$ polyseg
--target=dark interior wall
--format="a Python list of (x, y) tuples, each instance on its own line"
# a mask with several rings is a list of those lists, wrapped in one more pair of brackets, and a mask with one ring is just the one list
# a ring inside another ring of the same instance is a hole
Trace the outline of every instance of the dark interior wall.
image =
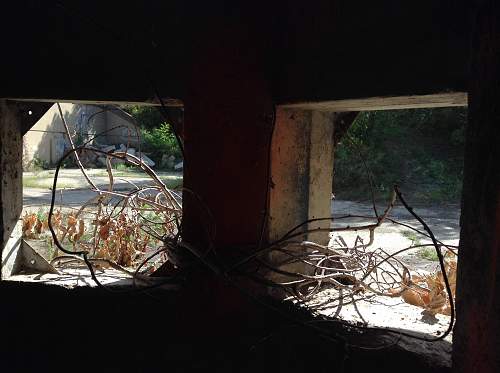
[(466, 84), (466, 70), (468, 47), (467, 39), (469, 23), (468, 9), (462, 1), (444, 0), (436, 1), (430, 0), (406, 2), (389, 0), (381, 1), (316, 1), (313, 6), (308, 2), (297, 2), (284, 9), (279, 20), (282, 45), (280, 63), (275, 72), (280, 77), (276, 84), (276, 94), (282, 101), (324, 100), (391, 95), (422, 94), (449, 90), (454, 91), (464, 91)]
[[(219, 207), (217, 214), (223, 221), (220, 244), (253, 243), (258, 236), (267, 183), (264, 166), (266, 159), (265, 143), (269, 138), (268, 116), (271, 103), (277, 102), (439, 92), (445, 90), (465, 90), (466, 10), (461, 1), (421, 1), (412, 3), (386, 0), (377, 2), (337, 1), (252, 2), (244, 6), (232, 2), (146, 1), (130, 3), (93, 1), (77, 2), (22, 0), (3, 5), (2, 46), (0, 97), (52, 98), (81, 100), (144, 101), (155, 95), (149, 80), (154, 81), (162, 97), (174, 97), (186, 100), (186, 152), (197, 155), (186, 174), (187, 186), (204, 186), (196, 190), (208, 202)], [(147, 371), (172, 368), (178, 371), (195, 371), (205, 367), (215, 371), (254, 371), (264, 366), (272, 370), (329, 370), (344, 361), (345, 354), (330, 356), (334, 348), (321, 339), (304, 336), (307, 344), (298, 343), (291, 336), (275, 342), (264, 350), (271, 363), (247, 353), (251, 346), (281, 327), (289, 327), (282, 318), (261, 313), (223, 288), (217, 288), (203, 274), (181, 297), (155, 299), (149, 296), (116, 296), (90, 289), (69, 290), (46, 288), (41, 285), (0, 284), (0, 331), (4, 345), (0, 352), (1, 361), (16, 370), (54, 371), (61, 362), (93, 369)], [(348, 360), (363, 372), (368, 367), (390, 365), (395, 372), (403, 365), (417, 371), (430, 371), (418, 361), (386, 359), (386, 354), (373, 355), (371, 361), (351, 351)], [(322, 359), (307, 359), (302, 355), (316, 356), (310, 346), (326, 346)], [(229, 173), (232, 189), (226, 196), (221, 191), (222, 181)], [(236, 202), (244, 208), (235, 220), (233, 214)], [(198, 216), (193, 206), (190, 217)]]
[[(275, 102), (319, 100), (374, 96), (433, 93), (449, 90), (465, 91), (468, 12), (464, 0), (451, 0), (402, 2), (393, 0), (373, 1), (291, 1), (234, 3), (227, 1), (204, 2), (200, 1), (143, 1), (139, 2), (91, 1), (64, 2), (60, 1), (21, 0), (4, 4), (2, 27), (4, 57), (0, 63), (3, 73), (0, 97), (18, 97), (132, 101), (143, 101), (155, 96), (150, 81), (154, 82), (161, 95), (165, 97), (185, 98), (191, 70), (197, 61), (199, 48), (206, 42), (204, 36), (215, 30), (237, 24), (247, 32), (240, 33), (241, 45), (260, 44), (264, 71)], [(245, 43), (252, 38), (254, 43)]]
[[(265, 371), (280, 372), (365, 372), (374, 367), (388, 373), (399, 373), (403, 365), (406, 373), (450, 373), (448, 369), (434, 359), (428, 361), (393, 344), (394, 336), (378, 341), (377, 334), (353, 335), (352, 346), (347, 347), (336, 339), (335, 335), (344, 335), (350, 331), (320, 322), (331, 337), (323, 337), (299, 322), (312, 321), (310, 317), (298, 310), (271, 300), (265, 300), (275, 309), (289, 314), (300, 323), (293, 322), (268, 308), (261, 306), (231, 287), (222, 286), (217, 289), (218, 294), (233, 293), (232, 299), (237, 296), (239, 308), (227, 308), (226, 303), (214, 296), (215, 290), (200, 283), (193, 283), (191, 288), (180, 293), (156, 291), (131, 294), (112, 294), (102, 290), (80, 287), (72, 290), (40, 284), (20, 284), (3, 281), (0, 285), (2, 304), (0, 308), (1, 325), (0, 362), (2, 371), (13, 372), (247, 372)], [(361, 348), (386, 345), (384, 352)]]
[(182, 65), (185, 60), (182, 34), (184, 30), (185, 8), (182, 2), (160, 2), (156, 1), (124, 2), (80, 1), (74, 2), (25, 0), (18, 2), (8, 2), (3, 11), (2, 32), (6, 57), (2, 59), (1, 69), (10, 73), (4, 79), (0, 96), (13, 97), (137, 101), (144, 101), (154, 96), (149, 82), (153, 80), (169, 92), (164, 96), (180, 96), (179, 87)]
[[(255, 18), (240, 14), (230, 21), (217, 23), (198, 38), (196, 48), (196, 60), (191, 66), (185, 99), (184, 136), (185, 148), (184, 185), (189, 191), (183, 194), (183, 234), (187, 241), (208, 244), (212, 239), (217, 247), (230, 246), (253, 245), (258, 242), (267, 202), (266, 198), (268, 172), (267, 168), (271, 133), (273, 124), (273, 104), (269, 86), (263, 73), (265, 59)], [(206, 230), (214, 225), (214, 237), (207, 238)], [(207, 215), (206, 208), (212, 213)]]
[(494, 0), (482, 0), (477, 2), (471, 57), (471, 78), (469, 88), (469, 107), (464, 160), (464, 173), (460, 244), (458, 262), (457, 291), (457, 323), (454, 336), (454, 364), (457, 373), (468, 372), (492, 373), (500, 371), (500, 198), (500, 102), (500, 4)]

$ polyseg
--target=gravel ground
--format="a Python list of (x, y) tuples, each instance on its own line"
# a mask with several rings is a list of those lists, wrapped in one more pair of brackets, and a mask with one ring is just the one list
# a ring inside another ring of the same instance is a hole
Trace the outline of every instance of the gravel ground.
[[(434, 317), (427, 314), (421, 308), (405, 303), (400, 297), (394, 298), (378, 296), (373, 296), (367, 300), (358, 299), (354, 301), (347, 299), (345, 304), (335, 307), (327, 308), (321, 311), (324, 315), (335, 316), (346, 320), (371, 326), (397, 328), (426, 334), (429, 338), (435, 337), (447, 329), (451, 317), (439, 314)], [(459, 206), (449, 206), (423, 207), (415, 207), (415, 211), (427, 223), (437, 238), (447, 244), (458, 245), (459, 237)], [(389, 222), (385, 222), (376, 231), (372, 249), (382, 248), (390, 254), (400, 249), (410, 246), (417, 240), (422, 244), (431, 243), (430, 239), (422, 236), (409, 234), (410, 229)], [(371, 204), (348, 201), (335, 200), (332, 204), (332, 216), (337, 217), (348, 215), (374, 215)], [(423, 259), (416, 248), (397, 257), (414, 272), (425, 273), (434, 272), (438, 267), (439, 262)], [(403, 206), (396, 205), (389, 217), (413, 227), (422, 230), (422, 227)], [(313, 299), (312, 304), (322, 303), (338, 296), (338, 291), (330, 289), (321, 292)], [(367, 219), (338, 220), (333, 226), (352, 225), (366, 223)], [(341, 235), (348, 245), (352, 245), (358, 233), (354, 232), (346, 232)], [(369, 236), (367, 232), (359, 233), (367, 243)], [(386, 206), (378, 206), (379, 212), (384, 210)], [(451, 343), (451, 334), (445, 340)], [(337, 236), (332, 235), (332, 242)]]
[[(428, 225), (436, 237), (445, 244), (458, 245), (460, 229), (459, 224), (460, 208), (454, 204), (449, 206), (421, 207), (414, 207), (415, 211)], [(386, 221), (375, 232), (375, 238), (372, 247), (377, 248), (381, 247), (389, 253), (393, 253), (398, 250), (417, 243), (428, 244), (433, 243), (430, 239), (424, 236), (412, 233), (411, 229)], [(348, 201), (335, 200), (332, 204), (332, 215), (336, 217), (347, 215), (353, 215), (374, 216), (373, 208), (371, 204)], [(435, 269), (437, 262), (420, 258), (417, 249), (405, 253), (398, 257), (406, 263), (413, 269), (431, 271)], [(389, 215), (392, 219), (423, 231), (422, 225), (402, 206), (396, 204)], [(347, 243), (352, 244), (359, 233), (366, 243), (369, 236), (368, 232), (346, 232), (341, 234)], [(338, 226), (360, 224), (368, 222), (370, 220), (354, 218), (356, 219), (339, 220), (332, 226)], [(380, 215), (386, 207), (380, 204), (377, 208)]]
[[(433, 317), (423, 314), (421, 308), (404, 303), (401, 298), (392, 298), (376, 296), (367, 301), (359, 300), (350, 304), (323, 310), (325, 315), (334, 315), (346, 320), (364, 323), (371, 326), (390, 327), (416, 331), (434, 336), (445, 330), (449, 322), (449, 317), (441, 315)], [(447, 244), (458, 245), (459, 237), (459, 224), (460, 208), (456, 205), (448, 206), (415, 206), (415, 212), (425, 220), (437, 238)], [(410, 233), (410, 229), (386, 221), (376, 231), (374, 242), (372, 248), (382, 248), (390, 253), (418, 242), (422, 244), (431, 242), (428, 238)], [(332, 216), (337, 217), (348, 215), (374, 216), (371, 204), (352, 201), (333, 200), (332, 205)], [(24, 205), (26, 210), (35, 210), (50, 203), (51, 191), (43, 188), (24, 188)], [(432, 272), (438, 267), (438, 262), (424, 259), (416, 249), (398, 257), (413, 271)], [(95, 193), (87, 189), (65, 189), (62, 194), (64, 203), (70, 206), (79, 206), (84, 202), (93, 197)], [(422, 230), (421, 226), (404, 207), (396, 204), (388, 217)], [(353, 218), (346, 220), (337, 220), (332, 226), (352, 225), (366, 223), (366, 219)], [(325, 290), (317, 295), (313, 302), (320, 303), (334, 296), (334, 290)], [(74, 171), (65, 170), (64, 178), (77, 180), (75, 183), (84, 188), (85, 184)], [(341, 233), (343, 238), (349, 245), (353, 243), (358, 233), (354, 232)], [(99, 182), (106, 183), (107, 178), (95, 175), (95, 179)], [(366, 242), (368, 238), (368, 231), (360, 233)], [(386, 206), (377, 205), (379, 213), (383, 212)], [(134, 182), (147, 182), (148, 180), (135, 178)], [(447, 341), (451, 342), (451, 336), (447, 336)], [(411, 205), (411, 197), (407, 200)], [(332, 240), (337, 237), (333, 235)]]

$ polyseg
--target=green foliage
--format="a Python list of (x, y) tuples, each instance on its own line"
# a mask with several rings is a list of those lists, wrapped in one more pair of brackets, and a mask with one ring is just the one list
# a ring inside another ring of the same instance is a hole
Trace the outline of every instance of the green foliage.
[(87, 140), (86, 136), (82, 134), (79, 132), (78, 132), (74, 135), (73, 140), (75, 147), (79, 147), (84, 145), (84, 144)]
[(154, 107), (136, 106), (132, 106), (126, 109), (129, 113), (135, 117), (141, 128), (142, 150), (146, 153), (155, 161), (158, 166), (161, 164), (163, 154), (172, 155), (177, 159), (181, 159), (182, 155), (177, 141), (169, 124), (165, 122), (159, 111)]
[(415, 231), (411, 230), (406, 230), (402, 232), (402, 234), (403, 236), (412, 241), (412, 245), (420, 245), (420, 239), (418, 235)]
[(74, 156), (72, 155), (63, 160), (61, 163), (61, 168), (74, 168), (78, 167)]
[(147, 129), (145, 128), (141, 129), (141, 135), (143, 143), (143, 151), (150, 154), (150, 157), (158, 164), (160, 163), (163, 155), (165, 154), (172, 155), (177, 159), (181, 158), (181, 152), (174, 134), (172, 132), (170, 126), (166, 123), (162, 123), (160, 126), (152, 129)]
[(47, 210), (41, 207), (40, 207), (37, 212), (36, 215), (38, 220), (43, 221), (47, 220), (48, 212)]
[(37, 172), (48, 169), (49, 167), (48, 162), (45, 161), (35, 156), (28, 164), (27, 169), (29, 171)]
[(39, 178), (36, 176), (29, 176), (23, 175), (22, 183), (24, 188), (44, 188), (40, 185)]
[[(374, 186), (379, 198), (389, 193), (395, 183), (399, 184), (406, 193), (410, 192), (414, 200), (430, 200), (434, 202), (456, 201), (460, 198), (462, 185), (464, 130), (466, 122), (466, 108), (442, 108), (440, 109), (420, 109), (364, 112), (359, 115), (337, 148), (335, 156), (335, 193), (342, 198), (361, 198), (369, 196), (369, 185), (367, 177), (367, 168), (373, 173)], [(364, 166), (363, 158), (367, 167)]]
[(465, 141), (465, 125), (463, 125), (458, 128), (454, 129), (451, 134), (451, 139), (452, 144), (456, 145), (463, 146)]
[(141, 128), (152, 129), (159, 127), (163, 123), (165, 122), (160, 112), (156, 107), (145, 106), (141, 106), (133, 105), (135, 106), (130, 106), (125, 109), (129, 114), (133, 115), (136, 120), (139, 124)]
[[(24, 188), (33, 188), (51, 190), (53, 183), (53, 178), (41, 175), (37, 175), (33, 176), (23, 175), (22, 184)], [(75, 188), (75, 183), (72, 179), (67, 181), (58, 181), (57, 186), (58, 189), (69, 188)]]
[(432, 261), (437, 261), (439, 260), (435, 249), (434, 247), (425, 247), (420, 250), (417, 253), (420, 258)]
[(118, 171), (127, 171), (132, 169), (133, 171), (133, 167), (132, 167), (125, 163), (116, 163), (112, 165), (112, 168)]
[(158, 224), (164, 224), (165, 222), (165, 217), (160, 213), (158, 213), (154, 211), (146, 211), (145, 213), (141, 214), (147, 221)]

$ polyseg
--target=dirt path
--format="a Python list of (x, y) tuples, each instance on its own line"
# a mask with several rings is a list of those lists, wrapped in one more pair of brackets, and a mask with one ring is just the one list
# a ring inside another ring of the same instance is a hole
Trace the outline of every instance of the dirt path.
[[(45, 170), (37, 172), (23, 172), (23, 187), (27, 189), (34, 189), (49, 190), (52, 188), (55, 170)], [(61, 169), (59, 173), (57, 184), (57, 189), (66, 189), (70, 190), (77, 189), (88, 189), (89, 185), (82, 173), (79, 169)], [(152, 184), (152, 179), (143, 172), (129, 169), (123, 170), (113, 170), (115, 188), (131, 188), (130, 182), (140, 185), (148, 184)], [(106, 189), (109, 184), (109, 178), (106, 169), (88, 169), (86, 172), (95, 184), (102, 189)], [(171, 172), (157, 171), (156, 174), (169, 188), (182, 183), (182, 172)]]
[[(352, 298), (352, 303), (348, 297), (344, 303), (330, 305), (318, 312), (326, 315), (337, 317), (344, 320), (376, 327), (403, 329), (412, 332), (422, 333), (430, 337), (439, 335), (447, 329), (451, 317), (440, 314), (432, 316), (424, 312), (422, 308), (406, 303), (399, 297), (385, 297), (367, 293), (359, 299)], [(459, 221), (460, 211), (459, 206), (416, 207), (415, 211), (429, 226), (437, 238), (447, 244), (458, 245), (459, 237)], [(374, 241), (370, 249), (383, 248), (387, 253), (392, 254), (398, 250), (418, 243), (423, 244), (432, 242), (427, 238), (414, 233), (409, 229), (390, 222), (385, 222), (376, 231)], [(418, 272), (422, 274), (435, 271), (438, 266), (438, 261), (425, 259), (417, 248), (396, 257), (406, 264), (412, 273)], [(332, 215), (336, 218), (347, 215), (361, 215), (374, 216), (372, 204), (349, 201), (335, 200), (332, 204)], [(450, 364), (451, 334), (446, 337), (442, 344), (424, 343), (420, 341), (409, 341), (410, 349), (433, 354)], [(389, 217), (413, 227), (422, 230), (421, 226), (403, 206), (396, 205)], [(313, 299), (311, 304), (322, 304), (338, 297), (340, 293), (335, 289), (327, 289), (318, 293)], [(331, 224), (336, 227), (348, 225), (352, 226), (365, 224), (371, 220), (355, 218), (346, 220), (340, 219)], [(352, 247), (358, 233), (354, 232), (343, 232), (341, 235), (348, 245)], [(369, 239), (368, 232), (359, 233), (366, 243)], [(377, 206), (380, 215), (384, 210), (386, 206)], [(336, 239), (337, 235), (332, 235), (331, 244)], [(433, 253), (433, 247), (428, 250)]]
[[(415, 207), (415, 212), (425, 220), (438, 239), (447, 244), (458, 245), (459, 233), (459, 220), (460, 210), (458, 205), (438, 206)], [(424, 244), (432, 242), (427, 238), (414, 233), (409, 229), (386, 221), (376, 231), (373, 248), (381, 247), (391, 253), (414, 244)], [(78, 187), (74, 188), (62, 188), (57, 190), (56, 202), (73, 207), (78, 207), (90, 199), (96, 196), (96, 193), (88, 189), (86, 182), (79, 170), (75, 169), (63, 169), (60, 176), (62, 181), (69, 180)], [(23, 190), (23, 203), (25, 210), (35, 211), (48, 207), (51, 200), (52, 192), (46, 185), (50, 185), (53, 177), (53, 171), (49, 170), (38, 174), (36, 180), (39, 185), (35, 188), (25, 186)], [(339, 200), (333, 200), (332, 205), (332, 215), (337, 218), (346, 215), (353, 215), (374, 216), (373, 206), (369, 203)], [(432, 271), (436, 266), (436, 261), (426, 259), (418, 249), (404, 253), (401, 257), (411, 268)], [(151, 180), (138, 173), (119, 171), (123, 173), (115, 179), (115, 189), (134, 188), (124, 180), (129, 180), (138, 185), (150, 184)], [(405, 208), (400, 205), (396, 204), (388, 217), (422, 230), (421, 226)], [(88, 170), (91, 176), (100, 187), (106, 189), (108, 180), (103, 174), (106, 170)], [(338, 220), (333, 223), (334, 227), (349, 225), (363, 224), (371, 220), (355, 218), (344, 220)], [(354, 232), (345, 232), (340, 235), (349, 245), (353, 243), (358, 233)], [(178, 173), (159, 173), (160, 177), (164, 178), (179, 179), (182, 183), (182, 176)], [(376, 207), (380, 215), (385, 210), (386, 206), (381, 204)], [(368, 232), (359, 232), (360, 236), (364, 238), (365, 243), (368, 239)], [(25, 173), (24, 177), (34, 177), (29, 173)], [(411, 204), (411, 196), (407, 201)], [(333, 234), (332, 239), (337, 238)]]
[[(459, 233), (459, 221), (460, 211), (459, 206), (448, 206), (446, 207), (416, 207), (414, 211), (425, 220), (438, 239), (447, 244), (458, 245)], [(408, 246), (417, 240), (421, 243), (430, 243), (430, 240), (422, 236), (412, 234), (410, 229), (387, 222), (376, 230), (374, 246), (386, 248), (391, 251)], [(349, 201), (335, 200), (332, 204), (332, 216), (339, 217), (350, 214), (356, 215), (375, 216), (371, 204)], [(31, 188), (23, 188), (23, 207), (33, 210), (49, 205), (51, 200), (51, 191), (47, 189)], [(57, 191), (56, 202), (61, 203), (61, 197), (64, 204), (75, 207), (81, 205), (97, 194), (87, 189), (66, 189)], [(421, 225), (401, 205), (395, 205), (389, 217), (418, 229), (422, 229)], [(368, 220), (355, 218), (346, 220), (339, 220), (332, 225), (334, 226), (361, 224)], [(341, 234), (346, 241), (354, 240), (357, 234), (352, 232)], [(433, 261), (420, 260), (419, 266), (425, 266)], [(377, 206), (379, 213), (383, 212), (386, 206)], [(368, 240), (368, 232), (359, 233)], [(410, 254), (409, 259), (413, 258)]]
[[(449, 245), (458, 245), (460, 230), (459, 223), (460, 211), (459, 206), (451, 205), (452, 206), (415, 207), (414, 211), (426, 222), (433, 232), (436, 238)], [(429, 238), (414, 233), (408, 228), (389, 222), (385, 222), (376, 230), (373, 248), (380, 247), (391, 253), (414, 244), (426, 244), (431, 242)], [(337, 218), (346, 215), (359, 215), (374, 216), (372, 204), (349, 201), (335, 200), (332, 204), (332, 215)], [(399, 257), (412, 269), (433, 271), (437, 265), (436, 261), (423, 258), (418, 248), (403, 254)], [(421, 225), (403, 206), (396, 204), (388, 217), (423, 231)], [(355, 219), (339, 220), (332, 225), (336, 227), (366, 223), (367, 219)], [(346, 232), (341, 234), (348, 244), (352, 244), (358, 233), (354, 232)], [(367, 242), (369, 237), (368, 232), (364, 232), (359, 235)], [(386, 206), (378, 204), (379, 215), (383, 212)], [(428, 249), (432, 252), (432, 248)]]
[[(63, 204), (74, 207), (83, 205), (81, 204), (96, 196), (96, 193), (90, 190), (87, 182), (79, 169), (61, 169), (58, 178), (57, 195), (56, 202), (60, 203), (62, 198)], [(50, 205), (52, 193), (51, 189), (52, 187), (55, 170), (46, 170), (38, 172), (23, 172), (23, 206), (31, 210)], [(134, 185), (141, 186), (149, 185), (153, 184), (151, 178), (147, 177), (144, 173), (130, 170), (114, 170), (114, 190), (130, 190), (134, 189)], [(90, 169), (86, 171), (95, 184), (103, 190), (107, 190), (110, 182), (105, 169)], [(182, 184), (182, 172), (157, 172), (157, 174), (164, 183), (169, 187), (175, 187)]]
[[(326, 309), (321, 312), (327, 315), (373, 326), (398, 328), (415, 331), (435, 336), (445, 330), (449, 322), (449, 317), (437, 314), (434, 318), (422, 313), (422, 309), (403, 302), (401, 298), (393, 298), (377, 296), (369, 299)], [(458, 245), (459, 235), (459, 206), (448, 206), (446, 207), (418, 207), (414, 210), (425, 220), (438, 239), (448, 244)], [(413, 234), (410, 229), (386, 221), (376, 231), (374, 242), (371, 248), (383, 248), (389, 253), (419, 243), (430, 243), (429, 239)], [(332, 204), (332, 215), (337, 218), (348, 214), (374, 216), (371, 204), (349, 201), (335, 200)], [(51, 198), (51, 190), (25, 188), (23, 197), (25, 209), (35, 211), (41, 207), (47, 209)], [(417, 248), (398, 257), (413, 271), (417, 270), (421, 272), (433, 272), (438, 266), (437, 261), (424, 259)], [(69, 189), (63, 191), (62, 197), (65, 205), (75, 207), (79, 206), (97, 194), (87, 189)], [(389, 216), (400, 222), (422, 230), (419, 223), (400, 205), (396, 205)], [(444, 348), (440, 345), (432, 353), (449, 359), (449, 352), (451, 348), (451, 336), (447, 336)], [(333, 289), (328, 289), (317, 294), (313, 302), (322, 303), (337, 296)], [(333, 226), (352, 225), (366, 223), (370, 220), (356, 218), (345, 220), (334, 221)], [(356, 237), (357, 232), (345, 232), (341, 235), (348, 245), (352, 246)], [(359, 233), (368, 242), (368, 232)], [(384, 211), (385, 206), (379, 205), (378, 209), (380, 214)], [(419, 348), (421, 342), (416, 343), (411, 349)], [(332, 241), (336, 239), (337, 235), (332, 235)]]

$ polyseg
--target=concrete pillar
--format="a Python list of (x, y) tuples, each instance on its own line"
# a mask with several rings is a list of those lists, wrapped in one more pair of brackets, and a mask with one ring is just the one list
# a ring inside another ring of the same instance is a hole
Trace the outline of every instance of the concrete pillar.
[(469, 114), (466, 137), (462, 213), (457, 282), (457, 322), (454, 333), (453, 344), (453, 371), (460, 373), (487, 373), (500, 372), (500, 145), (500, 3), (495, 0), (476, 1), (478, 8), (472, 43), (471, 68), (469, 91)]
[[(314, 111), (304, 111), (279, 108), (277, 112), (271, 154), (271, 183), (269, 209), (269, 223), (268, 232), (270, 241), (277, 240), (292, 228), (306, 220), (331, 216), (331, 198), (333, 171), (333, 154), (334, 114)], [(328, 232), (316, 232), (300, 238), (311, 240), (323, 244), (327, 244), (329, 239)], [(309, 223), (308, 229), (326, 228), (330, 226), (330, 221)]]
[[(271, 174), (268, 229), (269, 241), (275, 241), (299, 224), (307, 220), (331, 216), (331, 200), (333, 173), (333, 156), (334, 114), (314, 111), (305, 111), (279, 108), (277, 111), (271, 151)], [(302, 272), (307, 271), (303, 263), (283, 264), (281, 260), (289, 258), (278, 252), (273, 252), (269, 254), (268, 260), (282, 270), (293, 272)], [(326, 245), (329, 240), (329, 233), (325, 231), (305, 234), (294, 238), (294, 240), (307, 240)], [(269, 271), (266, 278), (277, 282), (281, 282), (295, 279), (288, 276)], [(307, 224), (302, 229), (329, 228), (331, 222), (327, 220)], [(273, 290), (273, 294), (279, 297), (285, 295)]]
[(4, 100), (0, 100), (0, 201), (1, 205), (0, 222), (0, 229), (2, 240), (2, 251), (1, 278), (3, 279), (11, 275), (14, 268), (15, 262), (21, 242), (21, 232), (22, 226), (20, 220), (22, 209), (22, 141), (20, 116), (17, 108), (13, 103), (8, 103)]

